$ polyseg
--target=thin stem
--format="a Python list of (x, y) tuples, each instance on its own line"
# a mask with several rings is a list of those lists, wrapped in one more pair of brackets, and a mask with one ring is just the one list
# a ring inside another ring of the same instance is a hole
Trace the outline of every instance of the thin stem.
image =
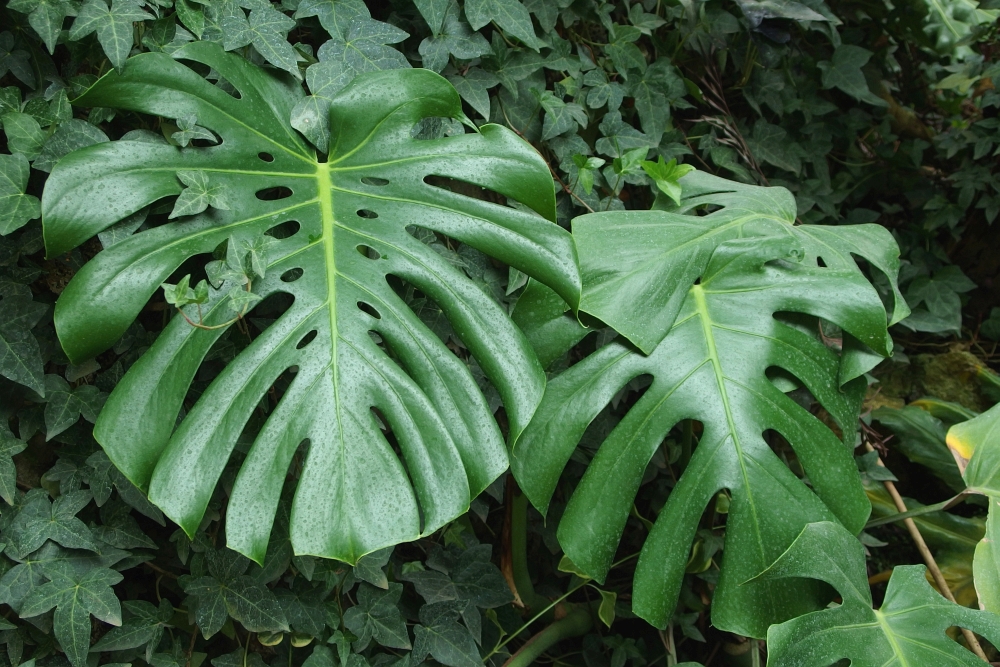
[(584, 607), (578, 607), (561, 619), (553, 623), (535, 635), (505, 662), (504, 667), (527, 667), (531, 664), (548, 649), (563, 639), (583, 635), (591, 628), (593, 621), (588, 609)]
[(865, 529), (894, 522), (949, 509), (960, 503), (969, 493), (963, 492), (951, 498), (936, 504), (871, 520), (865, 525)]
[(563, 601), (572, 594), (589, 583), (590, 579), (585, 579), (569, 589), (566, 593), (552, 601), (548, 606), (541, 610), (514, 632), (509, 635), (506, 639), (496, 645), (483, 659), (484, 662), (494, 655), (507, 644), (518, 636), (534, 622)]
[[(957, 602), (934, 558), (915, 523), (912, 518), (905, 518), (904, 523), (913, 541), (921, 555), (937, 586), (942, 595), (952, 602)], [(960, 628), (971, 650), (985, 662), (989, 662), (976, 636), (969, 630), (965, 628)], [(908, 511), (904, 501), (892, 481), (885, 480), (883, 484), (890, 495), (899, 512), (904, 513)], [(868, 452), (876, 451), (870, 443), (866, 441), (864, 446)], [(877, 465), (885, 467), (880, 456), (877, 460)]]

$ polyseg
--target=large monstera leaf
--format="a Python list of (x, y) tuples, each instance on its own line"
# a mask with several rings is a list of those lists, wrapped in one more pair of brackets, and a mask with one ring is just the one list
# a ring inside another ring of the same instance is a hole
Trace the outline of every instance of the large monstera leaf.
[[(122, 74), (108, 73), (78, 100), (78, 104), (122, 108), (195, 123), (221, 138), (217, 146), (180, 148), (162, 143), (118, 141), (74, 152), (58, 164), (48, 181), (43, 199), (44, 232), (49, 256), (65, 252), (132, 213), (193, 185), (216, 208), (155, 227), (105, 249), (79, 271), (58, 300), (54, 317), (61, 342), (72, 361), (91, 358), (116, 342), (164, 280), (194, 255), (210, 253), (224, 242), (253, 246), (272, 228), (298, 227), (298, 232), (267, 245), (265, 278), (253, 280), (252, 291), (262, 297), (284, 291), (295, 302), (225, 368), (193, 405), (183, 402), (203, 359), (225, 330), (195, 327), (177, 316), (117, 386), (96, 423), (95, 436), (118, 467), (189, 534), (198, 527), (218, 480), (251, 413), (279, 376), (294, 378), (251, 446), (233, 484), (226, 516), (228, 546), (258, 561), (263, 558), (279, 498), (295, 452), (308, 442), (292, 503), (291, 536), (294, 552), (354, 561), (370, 551), (428, 533), (459, 514), (506, 467), (506, 450), (498, 427), (469, 370), (394, 292), (388, 279), (406, 281), (438, 304), (504, 399), (512, 435), (524, 428), (542, 394), (545, 376), (524, 337), (487, 293), (406, 228), (411, 224), (448, 235), (540, 279), (572, 302), (580, 290), (571, 238), (554, 223), (554, 194), (546, 165), (533, 149), (504, 128), (488, 124), (475, 133), (435, 140), (415, 140), (410, 130), (424, 117), (462, 118), (460, 97), (446, 80), (424, 69), (363, 74), (332, 101), (330, 153), (323, 162), (289, 124), (289, 113), (303, 94), (298, 86), (207, 43), (191, 43), (173, 54), (142, 54), (129, 60)], [(456, 179), (492, 190), (524, 205), (513, 209), (427, 183), (430, 176)], [(216, 326), (231, 317), (221, 290), (203, 308), (204, 325)], [(231, 96), (181, 61), (218, 74), (238, 92)], [(379, 427), (373, 408), (382, 413), (398, 444), (398, 455)], [(275, 200), (255, 195), (283, 190), (287, 196)]]
[(875, 609), (868, 584), (863, 544), (842, 527), (827, 521), (808, 525), (781, 557), (758, 577), (757, 581), (766, 583), (795, 578), (808, 578), (825, 581), (836, 589), (842, 600), (839, 606), (807, 614), (770, 628), (767, 633), (768, 667), (825, 667), (849, 658), (851, 667), (900, 667), (932, 665), (943, 667), (975, 666), (985, 664), (977, 656), (948, 637), (946, 631), (954, 626), (971, 629), (995, 643), (1000, 640), (1000, 618), (990, 612), (973, 610), (948, 601), (927, 583), (924, 566), (899, 566), (894, 569), (880, 609)]
[[(533, 420), (514, 445), (511, 468), (524, 493), (544, 514), (562, 471), (589, 424), (625, 385), (638, 376), (650, 375), (653, 382), (604, 441), (569, 500), (556, 533), (568, 558), (600, 582), (608, 572), (648, 462), (672, 427), (685, 418), (698, 420), (705, 426), (700, 441), (643, 546), (635, 574), (633, 611), (662, 628), (673, 614), (696, 528), (707, 505), (720, 490), (728, 489), (732, 496), (720, 582), (714, 594), (712, 620), (718, 628), (762, 638), (769, 625), (815, 608), (826, 601), (820, 588), (803, 581), (742, 584), (773, 562), (810, 521), (839, 521), (852, 531), (860, 531), (870, 511), (849, 447), (819, 420), (778, 389), (767, 374), (770, 369), (784, 369), (809, 390), (852, 442), (865, 380), (860, 377), (841, 385), (842, 357), (823, 343), (816, 318), (834, 323), (855, 339), (872, 345), (872, 355), (889, 353), (886, 313), (878, 294), (855, 266), (835, 268), (810, 261), (794, 234), (727, 241), (716, 247), (696, 284), (686, 285), (676, 319), (666, 337), (647, 355), (619, 337), (550, 380)], [(812, 490), (799, 480), (769, 447), (762, 434), (771, 428), (789, 441), (809, 478)], [(660, 234), (665, 237), (698, 225), (703, 218), (662, 214)], [(551, 305), (558, 297), (537, 298), (537, 285), (528, 300), (528, 311), (543, 320), (559, 310)], [(538, 325), (527, 330), (557, 332), (570, 345), (581, 336), (567, 325)], [(663, 302), (633, 303), (637, 320)], [(595, 258), (580, 245), (582, 264)], [(574, 220), (574, 236), (588, 218)]]

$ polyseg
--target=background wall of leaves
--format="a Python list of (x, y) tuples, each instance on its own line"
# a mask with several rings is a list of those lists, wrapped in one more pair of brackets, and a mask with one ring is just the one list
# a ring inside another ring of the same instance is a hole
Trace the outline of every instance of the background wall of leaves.
[[(996, 215), (1000, 207), (997, 4), (968, 2), (647, 0), (606, 4), (592, 0), (421, 0), (364, 3), (360, 0), (150, 0), (11, 0), (0, 9), (0, 360), (0, 492), (7, 504), (0, 518), (0, 603), (5, 604), (0, 662), (80, 665), (99, 656), (102, 663), (211, 664), (417, 665), (428, 656), (453, 667), (505, 660), (509, 635), (523, 626), (496, 565), (503, 525), (503, 484), (498, 484), (434, 539), (372, 555), (354, 568), (292, 555), (287, 540), (275, 539), (263, 569), (220, 547), (226, 495), (220, 492), (194, 542), (164, 526), (163, 516), (112, 467), (89, 434), (108, 392), (164, 325), (170, 308), (156, 300), (110, 353), (71, 366), (55, 340), (51, 316), (54, 299), (84, 260), (171, 212), (155, 209), (123, 222), (80, 250), (53, 259), (43, 259), (38, 197), (54, 162), (74, 149), (130, 134), (137, 138), (153, 133), (180, 145), (214, 138), (193, 118), (151, 119), (109, 109), (75, 110), (68, 101), (136, 51), (170, 51), (194, 39), (208, 40), (302, 80), (310, 95), (294, 110), (291, 123), (321, 150), (327, 144), (325, 113), (331, 97), (361, 71), (419, 66), (442, 73), (459, 90), (472, 123), (501, 122), (534, 144), (552, 167), (562, 225), (583, 212), (649, 207), (655, 180), (677, 180), (640, 163), (675, 160), (747, 183), (783, 185), (795, 194), (803, 223), (878, 222), (892, 230), (903, 250), (901, 285), (914, 313), (895, 328), (898, 355), (879, 374), (885, 396), (908, 399), (935, 392), (978, 412), (992, 402), (987, 393), (937, 383), (945, 355), (930, 354), (955, 342), (963, 370), (992, 359), (1000, 329)], [(617, 667), (654, 661), (666, 653), (657, 633), (628, 616), (628, 573), (608, 581), (616, 623), (588, 634), (566, 660)], [(704, 531), (675, 624), (693, 660), (736, 638), (712, 636), (703, 612), (711, 597), (712, 557), (724, 544), (711, 530)], [(511, 308), (527, 279), (468, 248), (429, 236), (429, 242), (504, 305)], [(541, 593), (561, 593), (568, 574), (557, 571), (553, 525), (532, 526)], [(661, 505), (670, 488), (670, 448), (650, 466), (636, 521)], [(213, 352), (216, 373), (269, 319), (263, 307)], [(435, 304), (415, 297), (410, 303), (449, 344), (460, 346)], [(599, 443), (625, 407), (603, 414), (583, 442)], [(454, 133), (452, 121), (434, 120), (419, 129), (426, 138)], [(898, 433), (908, 424), (888, 407), (875, 416)], [(624, 389), (618, 406), (625, 406), (638, 385)], [(212, 364), (198, 382), (207, 387)]]

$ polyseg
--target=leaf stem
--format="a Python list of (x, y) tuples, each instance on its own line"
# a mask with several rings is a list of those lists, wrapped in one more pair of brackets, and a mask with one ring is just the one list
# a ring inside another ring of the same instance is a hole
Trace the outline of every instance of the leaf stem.
[(933, 513), (949, 509), (957, 505), (970, 493), (964, 491), (949, 499), (936, 504), (922, 507), (918, 509), (910, 510), (870, 520), (865, 526), (866, 529), (927, 514)]

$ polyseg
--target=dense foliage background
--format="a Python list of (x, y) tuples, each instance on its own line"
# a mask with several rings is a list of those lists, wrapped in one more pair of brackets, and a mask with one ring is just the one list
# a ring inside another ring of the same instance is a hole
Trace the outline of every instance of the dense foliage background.
[[(90, 433), (107, 395), (175, 313), (159, 294), (114, 349), (78, 365), (68, 363), (54, 335), (52, 305), (78, 267), (101, 250), (167, 218), (172, 205), (144, 210), (64, 256), (44, 258), (38, 196), (57, 160), (75, 149), (129, 134), (177, 143), (215, 141), (195, 118), (152, 118), (108, 108), (75, 109), (69, 101), (134, 52), (171, 51), (194, 39), (207, 40), (301, 79), (311, 94), (293, 111), (292, 124), (322, 150), (329, 99), (360, 72), (413, 66), (439, 71), (459, 90), (471, 121), (505, 124), (536, 147), (551, 167), (562, 225), (583, 212), (649, 208), (660, 172), (643, 161), (673, 160), (746, 183), (785, 186), (795, 194), (801, 222), (826, 224), (876, 222), (890, 229), (902, 248), (901, 288), (914, 313), (893, 328), (895, 355), (873, 373), (859, 436), (881, 452), (892, 474), (857, 454), (877, 516), (895, 511), (879, 482), (895, 474), (903, 494), (930, 505), (964, 488), (943, 441), (946, 428), (990, 407), (1000, 396), (995, 373), (1000, 326), (1000, 120), (998, 8), (965, 0), (754, 1), (426, 0), (363, 3), (359, 0), (112, 0), (10, 0), (0, 10), (0, 494), (5, 501), (0, 519), (1, 663), (81, 666), (87, 662), (191, 666), (276, 665), (407, 667), (432, 659), (452, 667), (502, 663), (553, 616), (534, 619), (512, 603), (511, 482), (504, 477), (473, 502), (470, 512), (430, 538), (369, 555), (356, 566), (292, 555), (287, 535), (274, 534), (263, 568), (226, 549), (221, 534), (230, 482), (221, 485), (193, 541), (174, 527), (111, 464)], [(598, 609), (538, 661), (606, 667), (691, 660), (711, 664), (751, 665), (759, 643), (712, 629), (708, 620), (729, 499), (721, 493), (699, 530), (679, 606), (668, 631), (659, 632), (630, 614), (631, 556), (675, 483), (691, 434), (677, 428), (648, 467), (615, 567), (602, 587), (584, 583), (560, 557), (554, 531), (562, 506), (596, 448), (644, 387), (633, 381), (590, 427), (544, 522), (529, 509), (529, 564), (538, 595)], [(972, 501), (918, 521), (960, 603), (975, 607), (971, 553), (984, 532), (985, 507)], [(431, 233), (427, 242), (510, 309), (528, 278), (470, 248)], [(903, 528), (887, 523), (863, 534), (876, 603), (893, 566), (922, 562)], [(265, 301), (215, 346), (193, 389), (197, 393), (274, 318), (281, 305)], [(464, 359), (462, 345), (433, 301), (411, 293), (410, 306)], [(240, 442), (248, 446), (278, 397), (264, 399)], [(461, 130), (437, 118), (417, 129), (428, 138)], [(580, 357), (608, 339), (600, 332), (570, 354)], [(482, 385), (504, 423), (498, 395), (483, 378)]]

